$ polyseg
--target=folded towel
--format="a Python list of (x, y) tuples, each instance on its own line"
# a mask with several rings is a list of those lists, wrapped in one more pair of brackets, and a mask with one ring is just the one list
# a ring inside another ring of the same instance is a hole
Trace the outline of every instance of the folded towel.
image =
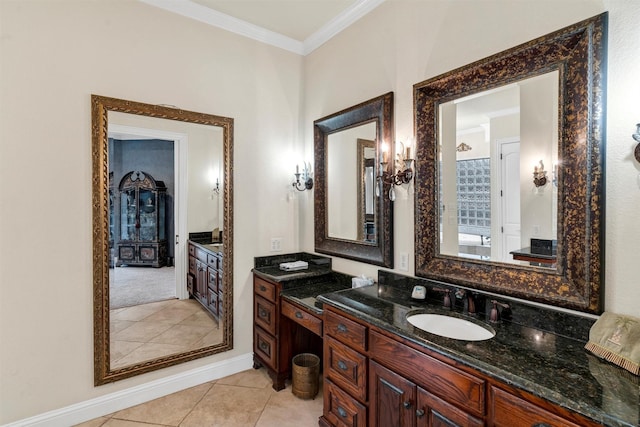
[(629, 316), (618, 315), (606, 312), (604, 312), (591, 328), (588, 341), (585, 348), (597, 356), (613, 363), (627, 370), (636, 375), (640, 375), (640, 319)]

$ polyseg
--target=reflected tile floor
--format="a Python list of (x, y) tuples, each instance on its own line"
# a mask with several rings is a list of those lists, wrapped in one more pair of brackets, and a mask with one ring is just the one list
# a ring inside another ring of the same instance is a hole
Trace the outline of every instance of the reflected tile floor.
[(218, 327), (218, 322), (194, 299), (184, 300), (172, 299), (163, 301), (110, 310), (111, 346), (111, 368), (117, 368), (172, 354), (185, 352), (222, 342), (222, 329)]
[(271, 381), (264, 368), (257, 370), (251, 369), (234, 375), (200, 385), (80, 424), (76, 427), (151, 427), (156, 426), (197, 427), (318, 427), (318, 418), (323, 414), (322, 383), (318, 395), (313, 400), (302, 400), (292, 394), (290, 382), (280, 393), (273, 390)]

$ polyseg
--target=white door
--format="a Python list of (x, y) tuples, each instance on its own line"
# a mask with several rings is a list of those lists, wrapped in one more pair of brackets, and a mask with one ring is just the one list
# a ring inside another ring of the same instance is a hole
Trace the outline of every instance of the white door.
[(505, 262), (512, 262), (513, 258), (510, 252), (521, 248), (520, 197), (520, 141), (515, 142), (505, 142), (500, 145), (501, 191), (501, 213), (502, 223), (501, 227), (502, 235), (502, 256), (501, 260)]

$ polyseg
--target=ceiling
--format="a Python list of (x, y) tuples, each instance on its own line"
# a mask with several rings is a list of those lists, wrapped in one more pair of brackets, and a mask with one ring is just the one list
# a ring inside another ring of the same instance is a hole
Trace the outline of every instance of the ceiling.
[(382, 3), (385, 0), (139, 0), (143, 2), (241, 35), (303, 55), (308, 54)]

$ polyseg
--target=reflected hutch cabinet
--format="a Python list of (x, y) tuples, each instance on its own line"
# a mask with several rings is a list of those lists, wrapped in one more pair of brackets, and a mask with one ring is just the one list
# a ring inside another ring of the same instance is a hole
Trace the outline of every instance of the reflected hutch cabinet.
[(135, 265), (161, 267), (166, 264), (167, 254), (166, 222), (165, 218), (166, 208), (166, 187), (163, 181), (157, 181), (148, 173), (140, 171), (133, 171), (126, 174), (121, 181), (119, 186), (120, 202), (120, 233), (117, 248), (117, 266), (126, 265)]

